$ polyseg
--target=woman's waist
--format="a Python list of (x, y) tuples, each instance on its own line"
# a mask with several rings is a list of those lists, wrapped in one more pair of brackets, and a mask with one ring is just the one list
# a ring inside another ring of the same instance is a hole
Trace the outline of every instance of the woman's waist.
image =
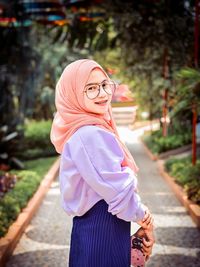
[(81, 193), (77, 194), (69, 194), (63, 195), (62, 200), (62, 206), (68, 215), (73, 216), (82, 216), (92, 208), (98, 201), (102, 199), (101, 195), (100, 197), (96, 192), (93, 191), (92, 193), (91, 191), (86, 193), (83, 191)]

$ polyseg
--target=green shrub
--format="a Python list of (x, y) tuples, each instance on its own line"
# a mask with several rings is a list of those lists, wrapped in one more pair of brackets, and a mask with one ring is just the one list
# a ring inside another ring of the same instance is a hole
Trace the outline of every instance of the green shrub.
[(169, 158), (165, 163), (165, 168), (168, 172), (171, 171), (172, 165), (175, 163), (180, 161), (180, 159), (175, 158), (171, 157), (173, 158)]
[(17, 174), (17, 182), (14, 188), (7, 193), (6, 193), (4, 197), (0, 199), (0, 237), (4, 236), (7, 231), (9, 227), (17, 217), (20, 212), (27, 204), (27, 203), (37, 189), (40, 182), (49, 168), (55, 160), (55, 156), (50, 158), (46, 158), (28, 161), (25, 163), (27, 170), (20, 171), (12, 170), (11, 172)]
[(32, 120), (34, 121), (29, 121), (25, 126), (25, 142), (27, 143), (30, 148), (46, 148), (46, 146), (52, 146), (51, 142), (50, 141), (50, 133), (52, 121), (48, 120), (48, 121), (43, 120), (39, 121), (36, 121)]
[(172, 177), (174, 177), (176, 182), (182, 186), (185, 190), (189, 199), (193, 200), (195, 203), (200, 204), (200, 161), (199, 159), (194, 167), (191, 162), (191, 157), (187, 157), (182, 159), (172, 158), (166, 161), (165, 166), (165, 167), (168, 173), (169, 172)]
[(0, 208), (0, 219), (1, 217), (0, 224), (0, 237), (4, 236), (4, 235), (6, 232), (8, 228), (9, 224), (8, 216), (7, 216), (5, 208), (4, 209), (1, 205)]
[(196, 203), (200, 205), (200, 179), (196, 180), (194, 180), (190, 182), (185, 185), (185, 190), (189, 199), (190, 199)]
[(7, 220), (14, 220), (19, 212), (20, 212), (20, 207), (18, 203), (16, 198), (12, 196), (11, 192), (9, 192), (9, 194), (8, 192), (4, 198), (0, 200), (0, 206), (4, 209), (2, 210), (6, 213), (6, 217), (9, 219)]
[(157, 154), (171, 150), (182, 146), (191, 143), (191, 135), (190, 133), (178, 134), (174, 135), (170, 135), (166, 137), (163, 137), (162, 134), (161, 130), (157, 131), (156, 131), (147, 136), (144, 136), (143, 139), (146, 144), (150, 149), (153, 153)]
[(33, 159), (41, 157), (49, 157), (55, 155), (56, 153), (55, 149), (51, 143), (50, 145), (49, 145), (45, 148), (27, 148), (24, 154), (23, 153), (23, 158), (29, 159)]
[(32, 120), (25, 122), (24, 131), (24, 139), (22, 143), (20, 144), (19, 148), (16, 152), (16, 157), (24, 160), (37, 158), (42, 157), (49, 157), (57, 155), (57, 153), (53, 145), (50, 140), (50, 133), (52, 122), (51, 120), (46, 121), (44, 120), (38, 121)]
[(5, 221), (1, 222), (0, 228), (1, 226), (0, 233), (2, 234), (6, 233), (3, 231), (8, 228), (8, 227), (16, 218), (19, 213), (25, 206), (27, 202), (36, 190), (38, 185), (40, 181), (40, 177), (34, 172), (30, 171), (21, 171), (20, 174), (20, 179), (16, 184), (13, 190), (9, 191), (1, 200), (0, 198), (0, 212), (2, 213), (2, 217), (0, 217), (5, 219), (3, 220)]
[(12, 195), (18, 202), (21, 208), (25, 206), (27, 202), (30, 198), (37, 188), (40, 182), (40, 178), (35, 172), (31, 171), (22, 171), (19, 173), (20, 179), (20, 181), (16, 183), (15, 190), (12, 191)]

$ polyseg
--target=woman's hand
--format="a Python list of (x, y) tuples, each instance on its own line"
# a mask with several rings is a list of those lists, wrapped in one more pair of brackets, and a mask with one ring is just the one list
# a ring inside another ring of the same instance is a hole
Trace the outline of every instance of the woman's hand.
[(151, 225), (149, 225), (149, 229), (145, 229), (141, 227), (138, 230), (134, 235), (134, 236), (142, 238), (143, 242), (142, 247), (142, 251), (145, 255), (145, 260), (147, 261), (152, 253), (152, 249), (155, 242), (155, 240), (153, 232), (153, 224)]
[(153, 235), (153, 230), (145, 230), (145, 237), (143, 237), (143, 242), (142, 251), (145, 255), (145, 260), (147, 261), (152, 253), (153, 246), (155, 242), (154, 233)]
[(150, 229), (153, 225), (153, 219), (152, 215), (148, 209), (147, 207), (145, 211), (145, 215), (143, 219), (144, 220), (137, 221), (137, 225), (138, 223), (142, 228), (146, 229)]

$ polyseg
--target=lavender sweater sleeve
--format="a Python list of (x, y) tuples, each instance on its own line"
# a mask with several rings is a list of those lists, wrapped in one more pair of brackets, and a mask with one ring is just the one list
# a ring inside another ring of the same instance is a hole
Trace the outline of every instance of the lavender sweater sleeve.
[[(94, 126), (84, 126), (79, 129), (72, 137), (66, 145), (65, 150), (70, 156), (72, 161), (75, 165), (78, 172), (87, 186), (88, 186), (108, 203), (109, 207), (108, 211), (120, 218), (127, 221), (138, 221), (144, 217), (144, 208), (138, 195), (135, 190), (137, 187), (137, 179), (132, 170), (128, 167), (121, 167), (124, 156), (118, 142), (113, 134), (98, 127)], [(63, 166), (62, 161), (60, 166)], [(62, 168), (61, 170), (61, 176), (62, 174)]]

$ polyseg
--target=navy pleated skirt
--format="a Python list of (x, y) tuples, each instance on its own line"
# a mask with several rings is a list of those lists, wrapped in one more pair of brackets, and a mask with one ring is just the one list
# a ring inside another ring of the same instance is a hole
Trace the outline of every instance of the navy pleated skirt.
[(69, 257), (69, 267), (130, 267), (130, 223), (120, 219), (108, 212), (108, 204), (104, 200), (100, 200), (86, 213), (82, 216), (77, 216), (73, 218), (73, 224), (71, 236), (71, 241)]

